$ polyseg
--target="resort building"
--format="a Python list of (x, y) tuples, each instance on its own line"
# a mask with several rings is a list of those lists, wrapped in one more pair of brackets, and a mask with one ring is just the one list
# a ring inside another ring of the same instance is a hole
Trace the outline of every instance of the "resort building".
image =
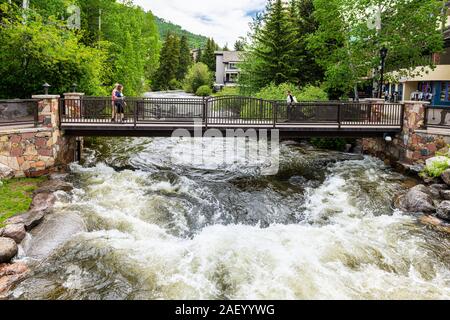
[(243, 61), (242, 56), (242, 52), (236, 51), (216, 51), (216, 74), (215, 86), (218, 87), (231, 86), (235, 86), (240, 73), (240, 70), (238, 64)]

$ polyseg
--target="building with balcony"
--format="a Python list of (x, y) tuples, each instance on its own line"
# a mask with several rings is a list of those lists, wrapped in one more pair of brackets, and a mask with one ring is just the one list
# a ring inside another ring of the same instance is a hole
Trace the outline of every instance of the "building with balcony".
[(228, 86), (232, 86), (236, 85), (240, 72), (239, 63), (243, 61), (242, 54), (244, 53), (237, 51), (216, 51), (216, 61), (215, 86), (220, 87)]
[[(397, 101), (420, 100), (429, 102), (434, 106), (446, 106), (450, 107), (450, 10), (444, 35), (445, 43), (445, 48), (443, 52), (438, 54), (433, 54), (431, 58), (436, 66), (434, 69), (427, 67), (424, 73), (421, 66), (416, 69), (422, 75), (414, 77), (403, 77), (396, 83), (386, 83), (383, 87), (383, 94), (386, 100)], [(447, 5), (450, 6), (450, 1)]]

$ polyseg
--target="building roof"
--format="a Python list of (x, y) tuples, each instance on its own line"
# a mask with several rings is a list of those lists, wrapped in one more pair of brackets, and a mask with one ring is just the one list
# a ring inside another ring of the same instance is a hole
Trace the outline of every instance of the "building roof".
[(223, 61), (224, 63), (235, 62), (239, 62), (243, 61), (242, 54), (244, 52), (238, 51), (216, 51), (215, 54), (218, 55), (223, 55)]

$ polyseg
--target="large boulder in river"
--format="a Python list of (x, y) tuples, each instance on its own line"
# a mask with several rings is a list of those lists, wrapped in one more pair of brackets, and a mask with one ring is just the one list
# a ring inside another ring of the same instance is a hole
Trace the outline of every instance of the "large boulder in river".
[(43, 221), (46, 214), (46, 211), (42, 210), (32, 210), (28, 212), (11, 218), (7, 220), (6, 221), (7, 224), (22, 224), (24, 225), (26, 230), (29, 231), (31, 230), (38, 225)]
[(449, 169), (445, 171), (444, 171), (441, 176), (442, 180), (448, 185), (450, 186), (450, 169)]
[(35, 196), (34, 196), (30, 209), (34, 211), (46, 211), (52, 208), (56, 201), (56, 196), (51, 193), (40, 193)]
[(405, 195), (400, 197), (396, 203), (396, 207), (404, 211), (412, 213), (420, 213), (418, 212), (426, 213), (430, 213), (435, 212), (436, 209), (434, 205), (433, 200), (427, 188), (423, 185), (419, 185), (409, 190)]
[(35, 195), (43, 193), (53, 193), (58, 191), (62, 191), (69, 192), (73, 189), (73, 186), (69, 183), (59, 180), (50, 180), (41, 184), (38, 189), (34, 192)]
[(11, 261), (16, 255), (18, 252), (18, 247), (15, 241), (9, 238), (1, 237), (0, 238), (0, 263), (7, 263)]
[(4, 228), (2, 233), (1, 236), (4, 237), (12, 239), (18, 244), (20, 244), (26, 236), (25, 224), (11, 224), (9, 225), (8, 225)]
[(447, 221), (450, 221), (450, 201), (444, 201), (438, 206), (437, 211), (437, 217)]

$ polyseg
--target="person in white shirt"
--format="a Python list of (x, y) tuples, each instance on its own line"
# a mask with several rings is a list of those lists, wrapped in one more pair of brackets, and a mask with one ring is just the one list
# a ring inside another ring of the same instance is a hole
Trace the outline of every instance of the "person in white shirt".
[(287, 112), (288, 120), (292, 120), (293, 110), (295, 107), (294, 105), (298, 102), (295, 96), (293, 96), (291, 91), (288, 91), (287, 94)]

